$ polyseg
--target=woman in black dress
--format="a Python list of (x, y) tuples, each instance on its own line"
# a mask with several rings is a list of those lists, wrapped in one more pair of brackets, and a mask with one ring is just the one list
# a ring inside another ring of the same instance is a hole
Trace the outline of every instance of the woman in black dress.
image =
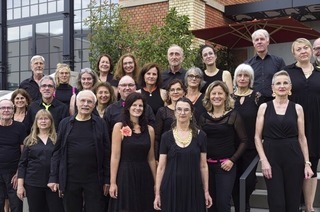
[(96, 96), (97, 100), (96, 106), (94, 110), (93, 109), (93, 114), (101, 117), (102, 119), (106, 108), (111, 104), (116, 101), (116, 99), (113, 88), (112, 87), (108, 82), (98, 82), (96, 86), (94, 92)]
[(113, 72), (113, 65), (112, 60), (110, 55), (106, 54), (102, 54), (98, 59), (96, 67), (96, 70), (98, 74), (99, 80), (102, 82), (107, 82), (111, 83), (111, 82), (113, 79), (112, 70)]
[(156, 180), (154, 207), (156, 210), (160, 210), (164, 212), (205, 212), (207, 208), (211, 207), (212, 203), (208, 188), (208, 166), (206, 162), (206, 137), (205, 133), (197, 128), (193, 116), (194, 111), (193, 106), (190, 100), (184, 97), (178, 100), (175, 106), (175, 120), (170, 131), (163, 134), (160, 149), (160, 156)]
[(110, 188), (109, 192), (111, 198), (109, 204), (109, 211), (112, 212), (119, 211), (142, 212), (148, 212), (153, 211), (154, 187), (156, 166), (154, 154), (154, 131), (152, 127), (147, 124), (147, 119), (145, 115), (146, 102), (142, 95), (138, 93), (130, 93), (126, 99), (122, 115), (122, 122), (119, 122), (114, 125), (112, 136), (112, 142), (110, 178)]
[[(245, 151), (242, 155), (237, 162), (237, 176), (234, 187), (233, 192), (233, 200), (236, 212), (239, 212), (240, 208), (239, 207), (239, 179), (248, 167), (257, 154), (254, 142), (255, 127), (258, 108), (260, 104), (259, 100), (261, 95), (260, 93), (252, 89), (254, 80), (254, 73), (253, 69), (250, 65), (246, 64), (240, 64), (235, 70), (233, 83), (235, 88), (235, 92), (232, 96), (235, 101), (234, 110), (238, 111), (242, 118), (244, 123), (248, 139), (247, 147)], [(255, 189), (256, 180), (256, 175), (255, 175), (257, 166), (256, 166), (248, 176), (246, 180), (246, 209), (250, 212), (250, 196)]]
[(292, 101), (302, 106), (305, 114), (305, 134), (306, 134), (310, 158), (310, 162), (312, 163), (312, 169), (314, 174), (311, 179), (304, 180), (303, 190), (305, 206), (307, 212), (314, 210), (313, 206), (317, 185), (317, 168), (320, 155), (320, 89), (320, 85), (319, 81), (320, 77), (320, 71), (311, 63), (312, 53), (312, 44), (306, 39), (300, 38), (292, 43), (292, 52), (296, 62), (283, 68), (288, 72), (291, 79), (292, 85), (292, 95), (288, 97)]
[(201, 114), (207, 112), (202, 103), (202, 100), (204, 96), (204, 94), (200, 92), (200, 89), (204, 86), (205, 82), (203, 79), (203, 73), (200, 68), (195, 67), (191, 67), (186, 73), (185, 77), (185, 81), (184, 81), (187, 88), (187, 92), (186, 96), (193, 104), (195, 112), (194, 111), (194, 116), (198, 122), (198, 120)]
[(29, 106), (31, 102), (31, 98), (27, 92), (23, 89), (19, 88), (14, 91), (11, 96), (11, 101), (13, 102), (14, 106), (14, 111), (13, 120), (15, 121), (22, 122), (24, 123), (26, 115), (27, 115), (28, 107)]
[(203, 103), (208, 112), (202, 114), (199, 121), (199, 125), (207, 135), (208, 146), (207, 150), (207, 159), (209, 170), (209, 191), (213, 198), (214, 202), (213, 207), (207, 210), (211, 212), (228, 212), (232, 209), (230, 203), (235, 180), (236, 178), (236, 163), (246, 149), (247, 138), (244, 123), (236, 110), (233, 110), (233, 100), (229, 94), (229, 90), (225, 83), (221, 81), (215, 81), (207, 88), (203, 102)]
[(148, 63), (141, 69), (139, 77), (139, 82), (141, 89), (136, 91), (143, 94), (146, 100), (148, 105), (150, 105), (155, 115), (160, 107), (163, 107), (167, 97), (166, 91), (165, 89), (161, 89), (161, 85), (162, 81), (159, 67), (154, 63)]
[(54, 125), (54, 121), (50, 112), (43, 109), (38, 111), (35, 118), (30, 135), (25, 139), (23, 152), (22, 152), (18, 168), (18, 180), (17, 195), (22, 201), (24, 197), (27, 197), (30, 212), (44, 212), (48, 208), (50, 212), (64, 212), (63, 207), (62, 200), (59, 196), (58, 192), (52, 192), (47, 186), (49, 178), (51, 160), (51, 156), (54, 149), (57, 137)]
[[(302, 191), (303, 179), (309, 179), (313, 174), (309, 160), (307, 141), (304, 131), (304, 115), (302, 107), (298, 104), (289, 101), (288, 97), (291, 93), (291, 81), (287, 71), (281, 71), (274, 74), (272, 81), (272, 87), (274, 100), (263, 104), (259, 107), (256, 124), (255, 143), (260, 158), (262, 171), (267, 185), (269, 210), (271, 212), (299, 212), (300, 199)], [(265, 141), (262, 143), (262, 138)]]

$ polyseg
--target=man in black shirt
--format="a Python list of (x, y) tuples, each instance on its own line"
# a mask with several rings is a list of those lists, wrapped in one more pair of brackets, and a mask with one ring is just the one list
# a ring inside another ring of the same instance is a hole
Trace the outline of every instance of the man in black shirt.
[(0, 211), (3, 211), (5, 198), (5, 192), (6, 190), (9, 199), (10, 207), (11, 212), (22, 212), (22, 201), (18, 198), (16, 194), (17, 182), (17, 174), (16, 174), (20, 157), (21, 151), (23, 147), (23, 141), (26, 136), (26, 130), (24, 124), (14, 121), (13, 120), (14, 107), (12, 101), (5, 99), (0, 101)]
[(281, 70), (285, 65), (284, 61), (282, 58), (268, 53), (269, 37), (270, 39), (269, 33), (264, 29), (257, 29), (252, 35), (252, 41), (256, 52), (255, 56), (244, 62), (252, 66), (254, 70), (254, 82), (253, 89), (261, 93), (263, 101), (264, 103), (273, 99), (271, 86), (272, 82), (272, 78), (275, 73)]
[(105, 122), (99, 117), (91, 114), (94, 108), (97, 100), (93, 92), (89, 90), (84, 90), (79, 92), (76, 98), (76, 102), (78, 113), (74, 116), (68, 117), (61, 121), (56, 146), (51, 161), (51, 171), (48, 185), (53, 192), (58, 190), (63, 194), (65, 211), (82, 211), (83, 205), (85, 201), (85, 211), (103, 212), (104, 208), (104, 203), (103, 194), (107, 195), (109, 188), (110, 174), (110, 151), (108, 131)]
[(19, 88), (22, 88), (26, 90), (32, 99), (32, 102), (41, 98), (41, 95), (39, 91), (39, 86), (38, 84), (40, 80), (43, 76), (43, 72), (45, 67), (45, 60), (42, 56), (38, 55), (36, 55), (32, 57), (30, 61), (30, 65), (32, 72), (32, 76), (29, 78), (21, 82)]
[(39, 83), (40, 87), (41, 99), (35, 101), (29, 106), (25, 123), (28, 131), (29, 132), (34, 120), (36, 113), (41, 109), (45, 109), (51, 112), (51, 113), (53, 117), (56, 130), (58, 130), (58, 127), (61, 120), (69, 115), (68, 111), (68, 107), (65, 104), (54, 98), (55, 86), (55, 84), (53, 78), (49, 76), (44, 76), (40, 81)]
[(186, 75), (186, 70), (181, 67), (184, 57), (184, 53), (182, 48), (180, 46), (176, 45), (171, 45), (173, 46), (170, 46), (167, 53), (167, 57), (169, 64), (169, 69), (163, 72), (162, 75), (163, 84), (162, 82), (162, 88), (166, 89), (166, 88), (170, 81), (174, 79), (178, 79), (182, 81), (184, 84), (185, 73)]

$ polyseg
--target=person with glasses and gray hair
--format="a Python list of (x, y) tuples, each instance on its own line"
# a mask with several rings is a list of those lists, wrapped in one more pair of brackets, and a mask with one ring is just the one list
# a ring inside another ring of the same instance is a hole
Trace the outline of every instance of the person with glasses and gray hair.
[(3, 211), (6, 195), (5, 190), (9, 199), (10, 207), (10, 212), (22, 212), (22, 202), (16, 194), (17, 184), (17, 170), (20, 157), (23, 146), (23, 141), (27, 135), (25, 127), (23, 123), (19, 122), (13, 120), (14, 109), (14, 105), (9, 99), (0, 100), (0, 161), (0, 211)]
[(21, 82), (19, 88), (22, 88), (26, 90), (31, 97), (32, 101), (33, 101), (37, 100), (41, 98), (41, 94), (39, 91), (39, 82), (44, 75), (43, 73), (45, 66), (45, 61), (44, 57), (39, 55), (36, 55), (32, 57), (30, 61), (30, 65), (32, 72), (32, 76), (29, 78)]
[[(89, 68), (84, 68), (80, 70), (77, 81), (77, 88), (78, 92), (84, 90), (89, 90), (94, 91), (95, 88), (97, 83), (98, 83), (98, 77), (96, 73)], [(76, 102), (76, 94), (71, 95), (69, 111), (70, 115), (74, 115), (77, 111)]]
[(26, 126), (28, 130), (28, 132), (30, 132), (31, 126), (34, 121), (37, 112), (41, 109), (45, 109), (51, 112), (52, 115), (54, 120), (54, 125), (58, 131), (58, 127), (61, 120), (69, 115), (67, 106), (65, 104), (54, 98), (55, 87), (55, 83), (52, 77), (50, 76), (44, 76), (39, 82), (41, 97), (41, 99), (34, 101), (28, 108), (28, 110), (26, 120)]

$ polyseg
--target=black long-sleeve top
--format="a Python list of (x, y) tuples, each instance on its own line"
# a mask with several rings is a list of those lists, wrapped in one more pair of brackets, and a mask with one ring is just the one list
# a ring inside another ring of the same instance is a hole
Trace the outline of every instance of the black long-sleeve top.
[(30, 186), (41, 187), (47, 187), (49, 177), (50, 169), (50, 164), (52, 153), (54, 149), (54, 145), (49, 137), (45, 145), (39, 137), (37, 143), (31, 146), (24, 146), (23, 152), (22, 152), (18, 168), (18, 178), (24, 178), (24, 183)]
[(40, 92), (38, 83), (33, 79), (33, 74), (31, 77), (26, 79), (20, 83), (19, 88), (21, 88), (27, 91), (27, 92), (30, 96), (32, 100), (33, 101), (37, 101), (35, 100), (41, 99), (41, 94)]
[[(238, 112), (233, 110), (219, 118), (213, 118), (207, 113), (203, 113), (199, 121), (199, 125), (202, 129), (207, 135), (207, 158), (215, 159), (229, 159), (234, 162), (236, 162), (246, 149), (247, 141), (247, 137), (243, 122)], [(239, 139), (239, 145), (236, 144), (237, 140), (236, 137), (240, 138)], [(238, 146), (238, 148), (235, 147)]]

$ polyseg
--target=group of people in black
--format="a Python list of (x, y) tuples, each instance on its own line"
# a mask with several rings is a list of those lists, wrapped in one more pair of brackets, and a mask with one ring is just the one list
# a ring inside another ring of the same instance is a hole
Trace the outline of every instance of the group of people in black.
[[(0, 212), (5, 206), (5, 199), (9, 199), (10, 212), (22, 212), (22, 199), (27, 198), (30, 212), (131, 211), (203, 211), (226, 212), (231, 210), (231, 199), (236, 211), (240, 211), (239, 179), (254, 158), (259, 154), (262, 171), (267, 185), (269, 210), (273, 212), (299, 211), (300, 199), (303, 191), (305, 211), (312, 212), (316, 189), (318, 160), (320, 155), (320, 116), (320, 86), (317, 82), (320, 77), (320, 37), (312, 44), (302, 37), (293, 42), (291, 51), (296, 62), (286, 66), (282, 58), (268, 53), (269, 35), (265, 29), (259, 29), (252, 34), (252, 41), (256, 54), (236, 68), (233, 79), (229, 71), (216, 68), (217, 53), (212, 46), (206, 45), (201, 48), (200, 54), (206, 70), (195, 67), (186, 70), (181, 67), (184, 56), (183, 49), (177, 45), (170, 46), (167, 55), (169, 69), (161, 72), (156, 63), (147, 63), (140, 69), (134, 54), (124, 54), (114, 67), (110, 56), (104, 53), (99, 57), (95, 72), (89, 68), (80, 69), (76, 88), (70, 84), (71, 69), (67, 64), (58, 64), (54, 78), (44, 75), (45, 59), (39, 55), (32, 57), (30, 62), (32, 76), (20, 83), (19, 89), (14, 91), (10, 100), (0, 100)], [(256, 182), (256, 167), (248, 176), (246, 183), (246, 210), (250, 212), (250, 196), (254, 190)], [(313, 55), (316, 61), (311, 63)]]

